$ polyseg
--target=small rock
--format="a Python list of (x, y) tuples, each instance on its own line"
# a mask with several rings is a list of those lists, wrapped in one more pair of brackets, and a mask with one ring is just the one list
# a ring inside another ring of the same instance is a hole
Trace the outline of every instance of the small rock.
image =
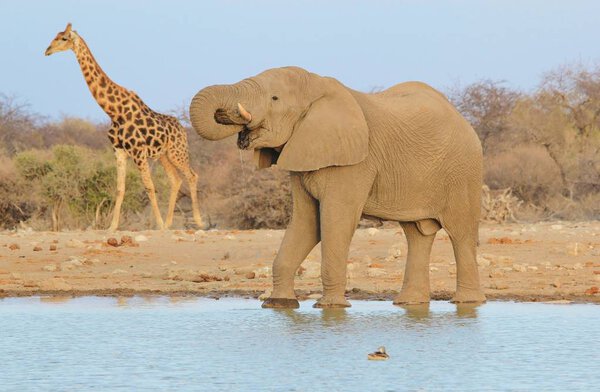
[(33, 251), (37, 252), (38, 251), (42, 251), (42, 247), (38, 246), (34, 246)]
[(599, 293), (600, 291), (600, 290), (597, 286), (593, 286), (586, 290), (585, 293), (587, 295), (594, 295)]
[(496, 269), (490, 271), (488, 276), (491, 278), (500, 278), (505, 276), (504, 272), (500, 270)]
[(393, 257), (394, 259), (398, 258), (402, 256), (402, 253), (401, 244), (395, 244), (390, 248), (388, 250), (388, 255), (389, 257)]
[(512, 267), (513, 271), (520, 272), (525, 272), (527, 271), (527, 267), (525, 265), (519, 264), (514, 264)]
[(256, 273), (255, 272), (248, 272), (245, 276), (246, 279), (254, 279), (256, 275)]
[(51, 251), (55, 251), (57, 250), (57, 246), (55, 244), (51, 244), (49, 247), (50, 252)]
[(491, 263), (491, 260), (482, 255), (477, 255), (477, 262), (478, 266), (483, 267), (489, 267)]
[(85, 259), (81, 260), (82, 264), (88, 266), (94, 265), (95, 264), (99, 264), (100, 262), (100, 260), (98, 259), (91, 259), (83, 258)]
[(371, 227), (366, 230), (369, 236), (374, 236), (380, 231), (377, 228)]
[(111, 237), (107, 239), (107, 244), (110, 246), (117, 247), (119, 246), (119, 242), (116, 238), (112, 237)]
[(538, 267), (536, 266), (527, 266), (527, 270), (530, 271), (537, 271), (538, 269)]
[(385, 270), (381, 269), (376, 269), (370, 268), (368, 269), (367, 270), (367, 275), (370, 277), (380, 277), (388, 274), (387, 273)]
[(555, 230), (559, 230), (563, 229), (563, 225), (559, 224), (554, 224), (550, 226), (551, 228), (551, 229)]
[(138, 246), (138, 245), (131, 236), (127, 235), (123, 235), (121, 238), (120, 242), (120, 246), (131, 246), (133, 247)]
[(144, 242), (148, 241), (148, 237), (144, 236), (146, 235), (138, 234), (140, 235), (135, 236), (134, 240), (136, 241), (134, 242)]
[(271, 267), (267, 266), (263, 267), (262, 267), (255, 270), (253, 271), (258, 275), (263, 275), (270, 276), (271, 274)]
[(42, 270), (50, 272), (54, 272), (58, 270), (58, 268), (56, 264), (50, 264), (43, 267)]
[(19, 250), (20, 248), (19, 244), (15, 243), (10, 243), (12, 244), (9, 244), (8, 248), (11, 250)]
[(222, 256), (221, 260), (229, 260), (230, 258), (230, 253), (228, 251)]
[(236, 238), (236, 236), (229, 234), (225, 236), (226, 239), (231, 240), (235, 240)]
[(83, 248), (86, 246), (85, 243), (77, 239), (71, 239), (65, 243), (68, 248)]

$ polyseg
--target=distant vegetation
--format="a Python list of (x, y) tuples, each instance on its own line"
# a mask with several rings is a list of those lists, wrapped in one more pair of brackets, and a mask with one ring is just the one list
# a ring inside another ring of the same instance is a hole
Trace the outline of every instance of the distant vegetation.
[[(569, 65), (545, 74), (538, 88), (530, 92), (512, 90), (500, 81), (485, 80), (447, 92), (450, 99), (471, 123), (482, 141), (485, 171), (484, 218), (495, 220), (600, 219), (600, 69)], [(115, 192), (115, 161), (106, 136), (107, 123), (95, 124), (81, 119), (66, 117), (58, 121), (45, 120), (13, 97), (0, 95), (0, 227), (13, 228), (23, 223), (38, 229), (65, 229), (106, 228), (110, 222)], [(238, 151), (233, 140), (206, 142), (188, 128), (192, 163), (199, 174), (199, 193), (204, 219), (221, 228), (283, 228), (287, 223), (291, 210), (290, 186), (287, 174), (275, 169), (255, 171), (250, 153)], [(144, 189), (133, 163), (129, 162), (122, 228), (141, 229), (154, 227)], [(184, 227), (191, 222), (190, 201), (184, 186), (176, 210), (175, 227)], [(155, 165), (153, 177), (163, 208), (168, 196), (168, 182), (159, 165)], [(182, 122), (187, 125), (185, 114), (181, 114)]]

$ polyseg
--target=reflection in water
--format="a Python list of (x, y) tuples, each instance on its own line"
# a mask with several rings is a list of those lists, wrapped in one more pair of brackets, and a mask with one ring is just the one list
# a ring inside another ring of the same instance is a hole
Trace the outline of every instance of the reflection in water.
[(430, 312), (430, 303), (422, 303), (424, 304), (406, 305), (397, 305), (405, 310), (405, 314), (407, 317), (416, 321), (425, 321), (429, 320), (431, 315)]
[(479, 303), (470, 304), (466, 303), (467, 304), (456, 304), (456, 313), (458, 317), (465, 318), (477, 318), (478, 315), (477, 308), (482, 305)]
[(335, 308), (333, 309), (320, 309), (319, 311), (309, 312), (305, 312), (295, 309), (271, 309), (271, 311), (275, 313), (287, 322), (292, 327), (317, 323), (319, 322), (326, 326), (337, 325), (345, 323), (349, 317), (348, 312), (346, 308)]
[(325, 325), (340, 324), (348, 321), (348, 315), (347, 308), (335, 308), (333, 309), (322, 309), (321, 314), (321, 320)]
[(122, 307), (127, 307), (128, 305), (128, 301), (130, 297), (120, 296), (118, 297), (117, 298), (117, 306)]
[(39, 298), (40, 302), (45, 303), (51, 303), (60, 304), (68, 302), (74, 297), (71, 296), (43, 296)]

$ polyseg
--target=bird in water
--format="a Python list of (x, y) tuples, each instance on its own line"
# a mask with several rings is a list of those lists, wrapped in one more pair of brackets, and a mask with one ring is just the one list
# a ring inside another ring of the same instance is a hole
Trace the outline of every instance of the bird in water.
[(368, 354), (368, 359), (371, 360), (385, 360), (389, 359), (389, 355), (387, 354), (384, 346), (381, 346), (373, 353)]

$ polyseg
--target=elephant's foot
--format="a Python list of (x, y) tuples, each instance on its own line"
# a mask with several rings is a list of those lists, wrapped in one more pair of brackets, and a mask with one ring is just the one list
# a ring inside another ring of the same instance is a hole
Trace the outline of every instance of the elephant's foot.
[(482, 290), (478, 289), (474, 289), (458, 288), (455, 294), (450, 301), (452, 303), (482, 303), (486, 302), (486, 298)]
[(344, 308), (351, 307), (351, 305), (344, 296), (324, 296), (318, 300), (313, 306), (315, 308)]
[(290, 309), (294, 309), (299, 308), (299, 303), (297, 299), (287, 298), (267, 298), (262, 304), (262, 308), (267, 308)]
[(414, 291), (403, 290), (394, 298), (393, 303), (395, 305), (412, 305), (425, 304), (430, 302), (430, 297), (428, 292), (426, 293)]

